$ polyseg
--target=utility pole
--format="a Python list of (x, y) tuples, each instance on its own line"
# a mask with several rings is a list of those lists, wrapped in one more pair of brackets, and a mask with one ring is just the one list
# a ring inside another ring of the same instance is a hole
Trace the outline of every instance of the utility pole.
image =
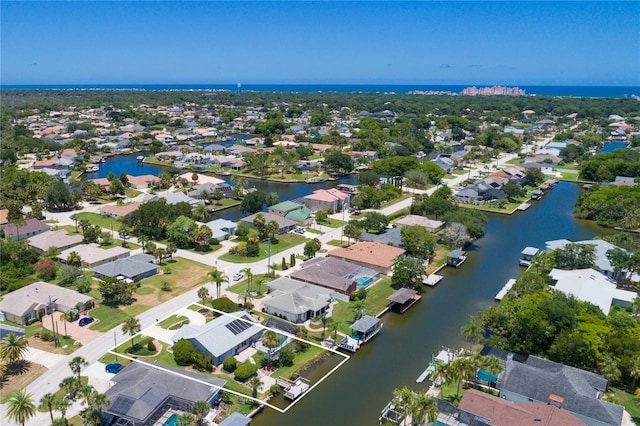
[(271, 264), (270, 260), (271, 256), (271, 239), (267, 237), (266, 241), (268, 244), (268, 275), (271, 276), (270, 271), (271, 273)]
[(345, 210), (345, 204), (347, 204), (343, 202), (342, 207), (342, 217), (341, 236), (341, 242), (340, 247), (342, 247), (343, 243), (344, 232)]
[(117, 350), (116, 352), (117, 342), (116, 337), (116, 333), (114, 330), (113, 334), (114, 338), (114, 346), (115, 360), (116, 362), (118, 361)]

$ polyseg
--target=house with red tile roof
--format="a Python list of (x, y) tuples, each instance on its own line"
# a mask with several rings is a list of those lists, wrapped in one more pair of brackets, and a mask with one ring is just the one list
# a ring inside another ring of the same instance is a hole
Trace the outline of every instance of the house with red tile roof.
[(343, 206), (343, 208), (348, 208), (350, 204), (350, 195), (338, 190), (334, 188), (329, 189), (323, 189), (317, 190), (303, 198), (305, 206), (312, 211), (319, 211), (326, 210), (330, 208), (337, 212), (339, 204)]

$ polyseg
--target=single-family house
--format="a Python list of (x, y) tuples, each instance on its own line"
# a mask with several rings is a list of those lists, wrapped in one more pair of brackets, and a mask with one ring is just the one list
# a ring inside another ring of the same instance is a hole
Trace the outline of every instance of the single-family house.
[(394, 264), (397, 258), (406, 252), (404, 249), (375, 242), (360, 242), (346, 248), (337, 248), (329, 252), (328, 256), (340, 259), (360, 265), (377, 271), (384, 274), (389, 274), (392, 270)]
[(611, 403), (602, 399), (607, 387), (607, 380), (600, 375), (533, 356), (529, 356), (525, 363), (513, 361), (507, 361), (506, 370), (502, 378), (499, 396), (505, 400), (520, 403), (542, 403), (556, 406), (573, 414), (581, 421), (590, 426), (621, 426), (624, 410), (622, 406)]
[(584, 422), (571, 413), (554, 404), (510, 401), (473, 389), (468, 389), (464, 394), (459, 404), (458, 408), (488, 421), (491, 426), (533, 425), (546, 426), (585, 426)]
[(402, 241), (401, 229), (404, 226), (400, 225), (389, 229), (383, 229), (379, 234), (375, 234), (364, 232), (360, 235), (359, 240), (364, 241), (377, 242), (383, 244), (392, 245), (398, 247), (404, 248)]
[(450, 157), (440, 155), (438, 156), (434, 160), (430, 160), (442, 168), (446, 173), (450, 173), (454, 166), (453, 159), (452, 161)]
[(322, 211), (330, 208), (335, 211), (339, 211), (339, 205), (343, 208), (349, 208), (350, 202), (350, 195), (335, 188), (329, 189), (322, 189), (314, 191), (313, 193), (303, 197), (304, 203), (311, 211)]
[(61, 251), (73, 247), (82, 243), (83, 239), (83, 235), (70, 235), (64, 230), (50, 230), (32, 237), (28, 241), (28, 245), (34, 248), (40, 252), (44, 252), (53, 247), (57, 248)]
[(228, 198), (234, 196), (234, 191), (233, 186), (225, 182), (222, 183), (206, 183), (193, 186), (193, 190), (187, 193), (188, 196), (194, 198), (203, 198), (203, 193), (207, 193), (212, 196), (218, 189), (222, 192), (222, 196)]
[(81, 266), (84, 268), (90, 268), (127, 257), (131, 254), (129, 249), (118, 246), (107, 249), (102, 249), (98, 244), (93, 243), (89, 244), (82, 244), (63, 250), (58, 257), (61, 263), (66, 263), (69, 256), (73, 252), (77, 253), (81, 259)]
[(6, 324), (2, 323), (0, 323), (0, 340), (2, 340), (6, 338), (9, 334), (13, 334), (17, 337), (22, 337), (26, 335), (26, 333), (24, 329)]
[(269, 296), (263, 303), (265, 313), (279, 317), (284, 318), (293, 323), (300, 323), (319, 316), (328, 311), (331, 300), (331, 291), (325, 288), (310, 284), (306, 284), (286, 277), (282, 277), (268, 283), (270, 291)]
[(146, 189), (160, 182), (159, 177), (152, 175), (143, 175), (137, 176), (127, 175), (128, 181), (130, 187), (139, 190)]
[(423, 227), (430, 232), (435, 233), (439, 232), (443, 227), (445, 223), (441, 221), (437, 220), (433, 220), (426, 217), (415, 215), (408, 215), (395, 222), (399, 225), (405, 225), (409, 226), (418, 225)]
[(615, 273), (610, 261), (607, 256), (607, 252), (618, 247), (606, 241), (597, 239), (591, 240), (585, 240), (572, 242), (572, 241), (565, 239), (556, 240), (548, 241), (545, 243), (547, 251), (552, 251), (556, 249), (564, 249), (568, 244), (589, 245), (594, 246), (595, 252), (594, 264), (606, 277), (613, 277)]
[(284, 201), (268, 208), (268, 212), (294, 221), (298, 226), (305, 226), (309, 224), (311, 220), (311, 210), (304, 205), (290, 201)]
[(252, 222), (257, 214), (262, 214), (265, 219), (265, 223), (269, 223), (271, 221), (275, 221), (279, 227), (276, 233), (280, 234), (285, 233), (294, 229), (298, 225), (295, 221), (270, 213), (261, 212), (246, 217), (241, 219), (241, 221), (246, 222), (250, 227), (254, 227)]
[(114, 384), (106, 391), (106, 396), (110, 402), (109, 406), (102, 410), (102, 425), (106, 426), (117, 425), (140, 426), (159, 424), (163, 418), (166, 423), (167, 418), (177, 411), (191, 412), (194, 401), (202, 400), (209, 403), (212, 407), (217, 405), (221, 398), (222, 390), (226, 382), (224, 380), (164, 365), (160, 368), (136, 361), (128, 365), (109, 380)]
[(139, 209), (142, 204), (141, 202), (136, 202), (127, 204), (119, 205), (105, 205), (100, 207), (99, 210), (100, 214), (113, 218), (122, 218), (127, 216), (135, 211)]
[(379, 274), (377, 270), (334, 257), (318, 257), (303, 263), (301, 268), (291, 274), (291, 278), (304, 282), (320, 286), (329, 289), (338, 293), (348, 295), (354, 292), (360, 287), (365, 287), (374, 282), (379, 278)]
[(43, 221), (34, 218), (32, 219), (28, 219), (23, 223), (20, 224), (16, 223), (8, 223), (1, 226), (4, 232), (5, 239), (9, 239), (13, 241), (19, 241), (31, 238), (50, 230), (52, 228)]
[(158, 266), (155, 262), (155, 257), (147, 254), (137, 254), (97, 266), (93, 268), (95, 278), (114, 277), (136, 281), (155, 275), (158, 271)]
[(211, 229), (212, 233), (212, 237), (221, 241), (226, 239), (230, 235), (234, 235), (236, 231), (237, 227), (237, 223), (235, 222), (220, 218), (206, 223), (205, 225)]
[(193, 179), (195, 173), (190, 172), (178, 176), (177, 181), (179, 182), (184, 178), (187, 182), (189, 186), (190, 186), (208, 183), (216, 184), (227, 183), (223, 180), (212, 176), (196, 173), (195, 174), (198, 179)]
[(94, 307), (94, 302), (92, 297), (80, 293), (74, 290), (39, 281), (31, 284), (9, 293), (4, 297), (0, 309), (6, 320), (22, 325), (27, 325), (36, 320), (55, 311), (65, 312), (72, 309), (80, 311), (86, 311)]
[(169, 192), (159, 195), (155, 194), (151, 194), (144, 197), (143, 202), (150, 202), (157, 201), (161, 199), (165, 200), (167, 205), (173, 205), (177, 204), (181, 202), (185, 202), (193, 207), (199, 205), (203, 205), (205, 204), (203, 200), (196, 199), (192, 198), (185, 194), (181, 192)]
[(182, 339), (190, 341), (196, 348), (207, 356), (211, 356), (215, 365), (219, 365), (227, 358), (235, 356), (259, 341), (264, 329), (256, 324), (255, 319), (248, 313), (244, 311), (223, 315), (201, 326), (184, 325), (171, 339), (174, 343)]
[(605, 315), (608, 315), (610, 309), (613, 304), (625, 307), (629, 306), (637, 295), (635, 292), (626, 290), (618, 289), (615, 283), (611, 281), (603, 274), (591, 268), (572, 270), (562, 270), (553, 268), (549, 274), (553, 280), (553, 285), (555, 289), (583, 301), (589, 302), (599, 307)]

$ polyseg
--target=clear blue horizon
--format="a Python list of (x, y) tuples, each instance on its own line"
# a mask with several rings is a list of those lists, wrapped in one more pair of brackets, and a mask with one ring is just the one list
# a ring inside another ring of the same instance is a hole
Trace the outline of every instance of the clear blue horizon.
[(1, 1), (1, 86), (21, 85), (209, 85), (244, 84), (409, 85), (610, 86), (640, 86), (640, 2), (250, 2), (27, 2)]

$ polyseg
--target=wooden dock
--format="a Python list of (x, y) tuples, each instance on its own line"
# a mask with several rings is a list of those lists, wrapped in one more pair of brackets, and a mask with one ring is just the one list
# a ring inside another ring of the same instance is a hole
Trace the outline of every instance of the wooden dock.
[(507, 282), (495, 297), (495, 300), (499, 300), (498, 301), (502, 300), (507, 293), (512, 287), (515, 283), (517, 279), (509, 279)]

